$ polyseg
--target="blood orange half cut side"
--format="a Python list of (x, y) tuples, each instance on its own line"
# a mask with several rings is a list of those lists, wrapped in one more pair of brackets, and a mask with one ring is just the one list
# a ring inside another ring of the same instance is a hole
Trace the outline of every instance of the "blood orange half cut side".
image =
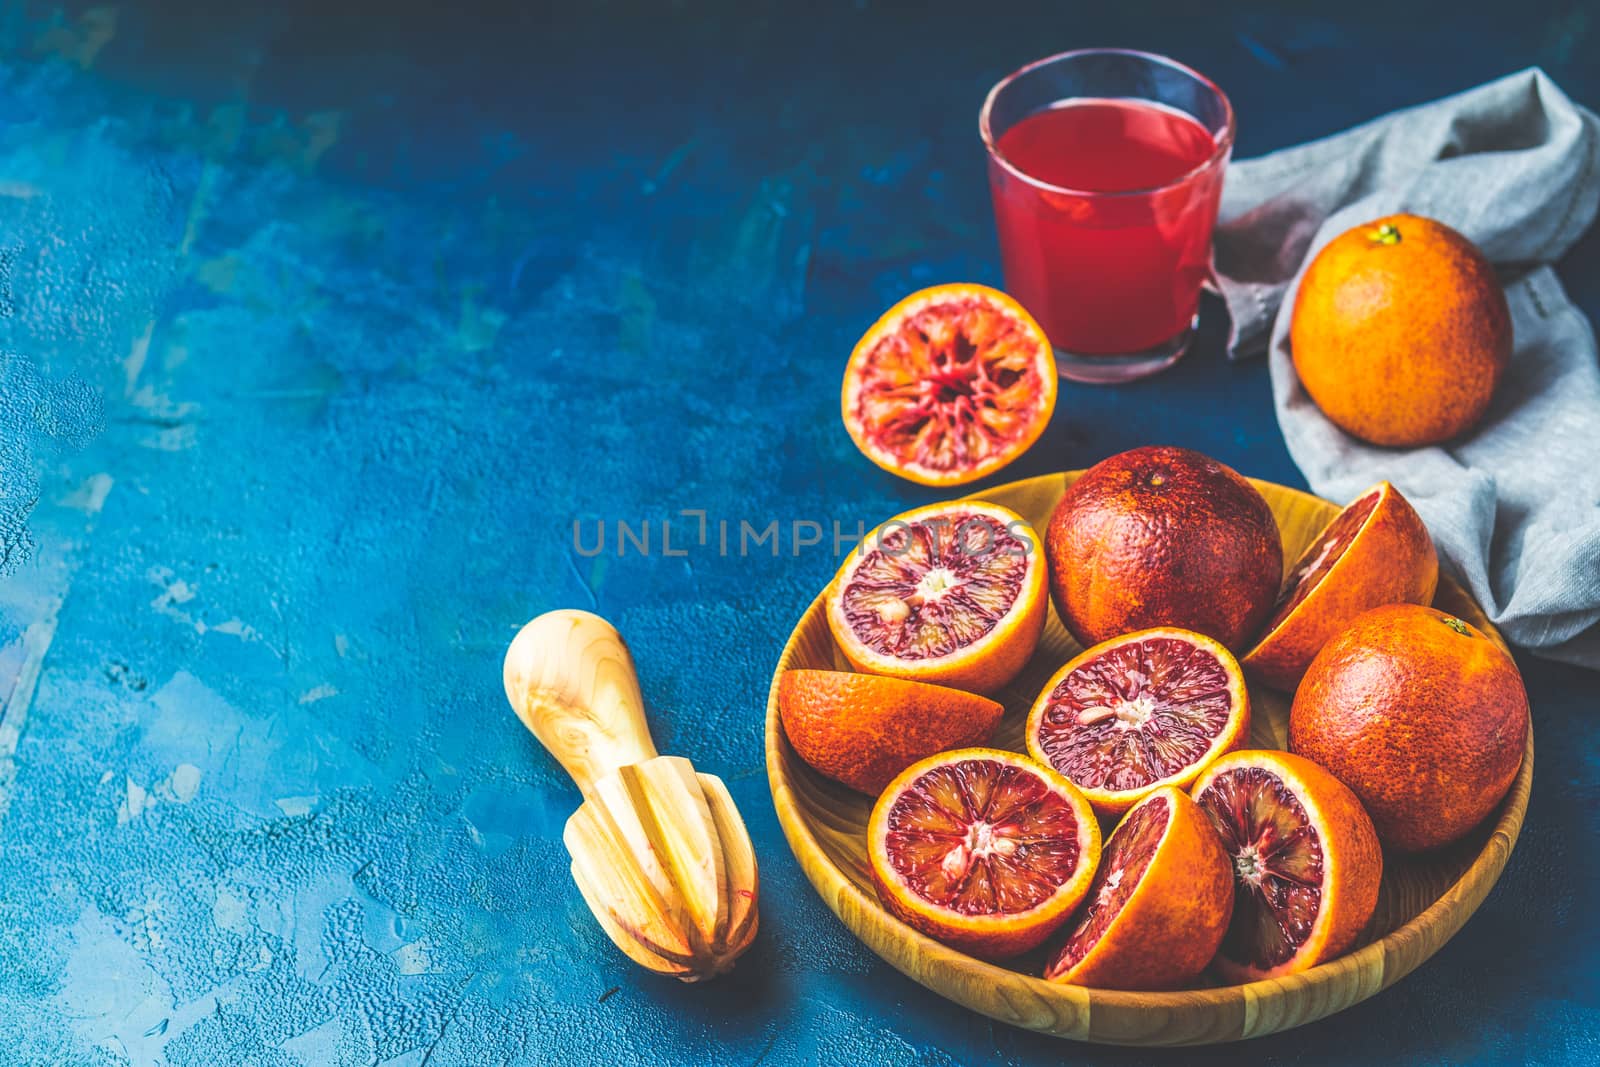
[(1067, 929), (1067, 934), (1045, 974), (1048, 980), (1124, 991), (1181, 988), (1198, 976), (1212, 959), (1228, 926), (1233, 896), (1232, 867), (1214, 828), (1195, 802), (1175, 787), (1162, 787), (1131, 808), (1105, 844), (1099, 866), (1082, 909)]
[(1007, 683), (1026, 665), (1038, 642), (1046, 616), (1046, 568), (1035, 532), (1019, 515), (1005, 508), (975, 500), (924, 506), (896, 517), (868, 535), (845, 563), (827, 593), (827, 615), (834, 637), (848, 661), (858, 670), (989, 694)]
[(1242, 743), (1249, 733), (1250, 709), (1246, 687), (1237, 661), (1222, 644), (1201, 634), (1176, 628), (1155, 628), (1131, 633), (1094, 646), (1067, 663), (1045, 686), (1029, 716), (1024, 737), (1031, 754), (1079, 786), (1099, 813), (1118, 816), (1149, 792), (1162, 785), (1187, 786), (1211, 760)]
[(994, 749), (975, 748), (942, 753), (914, 764), (894, 780), (879, 797), (868, 824), (868, 853), (875, 883), (884, 906), (913, 928), (971, 954), (994, 960), (1015, 955), (1040, 945), (1069, 915), (1085, 894), (1100, 856), (1101, 836), (1093, 812), (1081, 794), (1060, 776), (1017, 754)]
[(1393, 603), (1430, 604), (1438, 583), (1438, 563), (1434, 545), (1419, 515), (1398, 490), (1385, 480), (1347, 506), (1300, 557), (1289, 574), (1260, 642), (1241, 661), (1248, 672), (1276, 688), (1292, 691), (1321, 647), (1367, 609)]
[(847, 366), (842, 393), (843, 420), (851, 438), (864, 455), (883, 469), (924, 485), (949, 486), (968, 483), (997, 471), (1027, 450), (1044, 430), (1054, 410), (1058, 383), (1053, 350), (1044, 332), (1022, 306), (1005, 294), (979, 284), (946, 284), (914, 292), (886, 312), (857, 343)]
[(1259, 750), (1230, 753), (1208, 768), (1195, 784), (1194, 797), (1215, 826), (1233, 863), (1236, 883), (1232, 916), (1215, 963), (1220, 974), (1234, 981), (1247, 981), (1296, 973), (1339, 955), (1354, 943), (1376, 906), (1382, 870), (1382, 854), (1372, 822), (1353, 793), (1330, 774), (1308, 760), (1284, 752)]

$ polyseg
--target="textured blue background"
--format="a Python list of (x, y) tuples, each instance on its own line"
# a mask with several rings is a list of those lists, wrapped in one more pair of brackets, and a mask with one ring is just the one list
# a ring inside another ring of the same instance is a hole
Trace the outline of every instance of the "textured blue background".
[[(1018, 63), (1067, 46), (1116, 42), (1168, 52), (1214, 75), (1235, 99), (1246, 156), (1305, 139), (1538, 62), (1583, 103), (1600, 104), (1600, 18), (1589, 3), (1528, 0), (1498, 14), (1357, 0), (1320, 15), (1279, 13), (1277, 5), (988, 4), (915, 15), (884, 5), (678, 4), (670, 15), (579, 3), (565, 15), (419, 14), (325, 3), (281, 6), (8, 5), (0, 11), (0, 344), (0, 694), (0, 1063), (117, 1065), (812, 1063), (882, 1064), (1597, 1061), (1595, 675), (1524, 659), (1540, 750), (1529, 823), (1502, 883), (1458, 939), (1398, 988), (1328, 1021), (1239, 1049), (1166, 1055), (1080, 1047), (991, 1024), (924, 991), (863, 951), (809, 890), (777, 831), (761, 761), (761, 720), (768, 674), (790, 624), (833, 569), (827, 550), (727, 558), (575, 554), (572, 522), (661, 521), (688, 507), (731, 522), (873, 522), (931, 495), (880, 472), (855, 453), (837, 419), (837, 387), (848, 348), (882, 308), (913, 287), (944, 280), (999, 281), (974, 116), (986, 87)], [(597, 932), (568, 877), (558, 831), (578, 796), (510, 715), (500, 694), (499, 657), (519, 622), (564, 604), (612, 617), (634, 646), (660, 745), (725, 778), (749, 822), (764, 869), (762, 933), (732, 980), (694, 988), (639, 973)], [(1161, 440), (1201, 449), (1250, 474), (1299, 485), (1273, 420), (1264, 365), (1224, 362), (1214, 316), (1200, 350), (1163, 378), (1114, 390), (1065, 386), (1050, 432), (1005, 478), (1086, 465), (1123, 448)], [(1591, 317), (1600, 311), (1600, 238), (1589, 237), (1561, 273)]]

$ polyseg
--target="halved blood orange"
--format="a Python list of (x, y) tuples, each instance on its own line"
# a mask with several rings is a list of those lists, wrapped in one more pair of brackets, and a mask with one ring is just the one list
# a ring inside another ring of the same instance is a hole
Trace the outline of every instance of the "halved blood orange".
[(1048, 980), (1108, 989), (1153, 990), (1183, 987), (1197, 977), (1213, 958), (1228, 927), (1234, 894), (1232, 864), (1207, 816), (1189, 796), (1174, 787), (1162, 787), (1131, 808), (1108, 839), (1083, 908), (1067, 928), (1067, 935), (1044, 974)]
[(951, 486), (971, 482), (995, 472), (1025, 452), (1047, 426), (1056, 403), (1057, 375), (1052, 346), (1042, 329), (1021, 305), (1002, 292), (977, 284), (945, 284), (917, 291), (890, 308), (856, 344), (847, 366), (842, 391), (842, 418), (853, 441), (866, 457), (885, 470), (924, 485)]
[(857, 670), (991, 694), (1023, 669), (1036, 647), (1046, 616), (1046, 567), (1035, 532), (1019, 515), (1003, 507), (975, 500), (929, 505), (897, 516), (867, 535), (845, 563), (827, 592), (827, 617), (838, 646)]
[(1195, 632), (1169, 626), (1133, 632), (1093, 646), (1066, 664), (1045, 686), (1026, 720), (1025, 737), (1029, 752), (1078, 786), (1101, 815), (1120, 815), (1152, 790), (1164, 785), (1187, 787), (1210, 761), (1243, 743), (1249, 734), (1251, 705), (1238, 662), (1222, 643)]
[(1264, 626), (1264, 637), (1241, 661), (1248, 672), (1275, 687), (1292, 692), (1317, 652), (1361, 613), (1373, 607), (1402, 602), (1429, 605), (1438, 582), (1438, 558), (1428, 531), (1413, 507), (1387, 480), (1373, 487), (1342, 511), (1292, 567), (1274, 610)]
[(1296, 973), (1338, 956), (1353, 945), (1375, 909), (1382, 872), (1382, 854), (1374, 826), (1356, 796), (1332, 775), (1307, 759), (1281, 751), (1245, 750), (1219, 758), (1195, 783), (1193, 794), (1216, 828), (1233, 862), (1236, 882), (1232, 918), (1215, 961), (1218, 972), (1231, 981), (1248, 981)]
[(974, 747), (938, 754), (914, 764), (888, 785), (875, 804), (868, 826), (868, 855), (877, 891), (886, 908), (914, 929), (971, 954), (992, 960), (1015, 955), (1042, 944), (1069, 916), (1086, 892), (1100, 857), (1101, 834), (1090, 805), (1072, 785), (1053, 772), (1014, 752)]

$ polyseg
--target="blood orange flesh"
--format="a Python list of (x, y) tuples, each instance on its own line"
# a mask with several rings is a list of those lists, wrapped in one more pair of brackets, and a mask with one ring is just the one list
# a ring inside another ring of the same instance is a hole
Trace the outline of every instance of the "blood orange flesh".
[(1233, 746), (1248, 733), (1248, 700), (1236, 661), (1218, 642), (1177, 628), (1142, 631), (1095, 646), (1066, 666), (1034, 707), (1026, 730), (1029, 750), (1084, 790), (1098, 810), (1125, 811), (1138, 796), (1159, 784), (1186, 779), (1191, 782), (1209, 759)]
[(1322, 843), (1301, 802), (1278, 776), (1263, 767), (1244, 766), (1227, 770), (1212, 780), (1196, 798), (1218, 831), (1235, 868), (1236, 891), (1232, 916), (1220, 954), (1264, 972), (1289, 962), (1311, 935), (1322, 905), (1325, 862)]
[(1160, 844), (1170, 819), (1169, 805), (1164, 797), (1155, 797), (1129, 814), (1108, 840), (1103, 851), (1101, 863), (1090, 886), (1084, 908), (1050, 969), (1055, 973), (1064, 973), (1082, 960), (1106, 932), (1142, 879)]
[(1042, 330), (1021, 306), (1003, 293), (978, 285), (942, 285), (914, 293), (890, 309), (858, 343), (847, 368), (842, 401), (844, 422), (854, 441), (867, 457), (885, 469), (924, 485), (957, 485), (986, 476), (1017, 457), (1037, 439), (1053, 412), (1057, 386), (1053, 352)]
[(1066, 800), (1046, 786), (1039, 777), (1013, 765), (985, 759), (966, 759), (928, 769), (897, 797), (888, 813), (887, 856), (903, 883), (928, 903), (965, 915), (988, 915), (1021, 912), (1041, 905), (1078, 871), (1081, 860), (1076, 814)]
[(1377, 505), (1382, 494), (1381, 484), (1343, 510), (1314, 543), (1303, 553), (1290, 572), (1273, 612), (1263, 628), (1263, 632), (1271, 632), (1298, 606), (1326, 575), (1353, 541)]
[(1029, 572), (1033, 543), (1020, 538), (993, 514), (955, 508), (920, 521), (887, 524), (876, 546), (869, 549), (849, 576), (842, 590), (842, 608), (852, 633), (873, 652), (900, 660), (920, 660), (946, 656), (988, 635), (1019, 599)]
[(961, 950), (986, 959), (1003, 959), (1037, 947), (1059, 928), (1082, 899), (1100, 857), (1101, 839), (1094, 813), (1084, 796), (1061, 776), (1016, 753), (990, 748), (973, 748), (940, 753), (911, 766), (885, 788), (868, 819), (867, 851), (874, 882), (884, 906), (908, 925)]

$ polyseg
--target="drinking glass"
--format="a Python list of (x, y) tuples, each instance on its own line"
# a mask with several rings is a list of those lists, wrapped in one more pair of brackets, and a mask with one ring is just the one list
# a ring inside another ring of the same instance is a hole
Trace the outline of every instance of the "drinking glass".
[(1074, 380), (1099, 383), (1127, 381), (1155, 373), (1180, 359), (1194, 337), (1200, 291), (1211, 270), (1211, 240), (1236, 126), (1231, 104), (1214, 82), (1170, 58), (1131, 50), (1094, 49), (1062, 53), (1022, 67), (993, 86), (979, 112), (1006, 286), (1041, 324), (1056, 350), (1059, 373)]

